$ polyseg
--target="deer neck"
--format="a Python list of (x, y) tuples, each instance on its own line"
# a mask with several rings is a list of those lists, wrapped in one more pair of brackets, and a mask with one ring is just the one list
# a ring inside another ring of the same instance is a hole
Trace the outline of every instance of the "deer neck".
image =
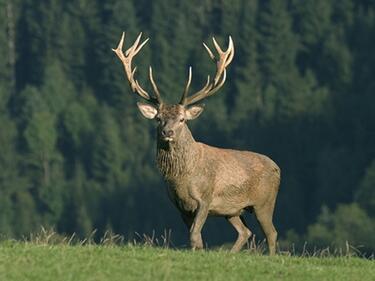
[(164, 142), (158, 138), (157, 147), (157, 164), (160, 171), (166, 180), (176, 180), (180, 178), (185, 175), (187, 175), (194, 165), (195, 156), (197, 152), (196, 149), (196, 143), (188, 127), (185, 125), (181, 132), (180, 136), (172, 142)]

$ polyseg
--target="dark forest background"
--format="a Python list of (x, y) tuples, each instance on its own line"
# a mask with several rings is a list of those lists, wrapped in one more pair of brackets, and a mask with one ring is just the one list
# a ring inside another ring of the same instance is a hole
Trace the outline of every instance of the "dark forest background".
[[(148, 66), (153, 65), (155, 79), (168, 102), (177, 102), (185, 85), (188, 66), (193, 65), (193, 89), (203, 87), (206, 75), (214, 72), (214, 66), (202, 45), (203, 41), (212, 46), (211, 37), (215, 36), (222, 46), (226, 46), (228, 35), (233, 37), (235, 45), (235, 58), (228, 71), (226, 84), (218, 94), (207, 100), (205, 113), (190, 125), (196, 139), (213, 145), (254, 151), (268, 155), (278, 163), (282, 170), (282, 182), (275, 214), (275, 223), (283, 242), (339, 246), (347, 241), (357, 247), (375, 250), (375, 1), (369, 0), (266, 0), (193, 0), (189, 1), (169, 0), (150, 1), (144, 0), (65, 0), (0, 0), (0, 233), (5, 237), (21, 238), (44, 227), (52, 227), (60, 233), (86, 237), (96, 228), (98, 237), (108, 230), (124, 235), (128, 240), (142, 233), (161, 235), (164, 229), (172, 229), (172, 241), (177, 245), (187, 244), (187, 234), (177, 212), (168, 200), (165, 187), (155, 165), (155, 124), (146, 120), (137, 112), (135, 95), (131, 93), (121, 65), (111, 49), (117, 46), (122, 30), (127, 32), (127, 47), (141, 31), (151, 39), (136, 59), (139, 80), (150, 89), (147, 77)], [(210, 245), (234, 240), (236, 233), (223, 219), (210, 219), (204, 229), (205, 240)], [(257, 229), (255, 221), (248, 216), (250, 227)]]

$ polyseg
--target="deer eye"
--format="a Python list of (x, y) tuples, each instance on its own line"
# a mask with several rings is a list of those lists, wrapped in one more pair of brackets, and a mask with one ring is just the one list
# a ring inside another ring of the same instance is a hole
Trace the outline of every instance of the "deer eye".
[(185, 121), (184, 117), (183, 119), (182, 117), (180, 120), (181, 123)]

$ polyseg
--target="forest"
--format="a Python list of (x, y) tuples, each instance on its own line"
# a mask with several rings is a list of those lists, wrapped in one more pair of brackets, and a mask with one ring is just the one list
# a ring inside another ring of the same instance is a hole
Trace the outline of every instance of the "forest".
[[(214, 66), (201, 43), (211, 44), (214, 35), (221, 46), (226, 46), (230, 34), (234, 40), (235, 58), (228, 68), (226, 85), (214, 96), (207, 99), (205, 111), (200, 118), (189, 124), (195, 139), (214, 146), (255, 151), (269, 156), (281, 167), (282, 179), (274, 219), (281, 243), (342, 247), (346, 242), (363, 251), (375, 251), (375, 1), (369, 0), (192, 0), (188, 1), (170, 0), (149, 1), (145, 0), (0, 0), (0, 237), (21, 239), (43, 227), (53, 229), (63, 235), (86, 237), (94, 231), (99, 238), (108, 230), (123, 235), (130, 240), (146, 234), (159, 236), (171, 230), (171, 239), (176, 246), (188, 245), (185, 226), (167, 196), (165, 185), (155, 165), (156, 140), (154, 123), (144, 119), (136, 108), (137, 97), (131, 92), (121, 64), (111, 49), (116, 47), (123, 31), (127, 34), (126, 44), (132, 43), (140, 32), (151, 39), (136, 58), (138, 80), (148, 89), (152, 89), (147, 77), (149, 64), (153, 67), (155, 79), (164, 98), (171, 103), (178, 102), (185, 85), (189, 65), (193, 67), (192, 89), (197, 90), (203, 87), (207, 74), (213, 74)], [(236, 233), (223, 218), (209, 219), (203, 234), (209, 246), (233, 240)], [(255, 220), (249, 214), (246, 218), (259, 239), (263, 239)]]

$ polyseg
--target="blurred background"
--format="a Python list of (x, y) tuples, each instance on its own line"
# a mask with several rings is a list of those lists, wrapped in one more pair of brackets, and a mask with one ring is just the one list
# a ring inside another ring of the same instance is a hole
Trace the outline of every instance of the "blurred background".
[[(226, 84), (220, 92), (207, 100), (204, 115), (189, 124), (196, 139), (216, 146), (256, 151), (270, 156), (282, 168), (282, 182), (275, 213), (275, 223), (282, 242), (338, 247), (347, 241), (356, 247), (374, 251), (375, 244), (375, 1), (369, 0), (232, 0), (157, 0), (90, 0), (0, 0), (0, 232), (3, 238), (21, 238), (39, 230), (42, 226), (52, 228), (64, 235), (75, 233), (80, 237), (87, 237), (95, 229), (99, 238), (107, 229), (131, 239), (143, 234), (160, 236), (170, 228), (173, 245), (183, 246), (188, 244), (186, 229), (167, 195), (165, 186), (155, 164), (155, 124), (142, 118), (136, 108), (136, 96), (131, 92), (120, 62), (110, 49), (117, 46), (122, 31), (126, 31), (126, 48), (132, 43), (141, 30), (150, 40), (135, 60), (138, 78), (143, 86), (150, 89), (147, 73), (149, 64), (153, 66), (155, 79), (164, 97), (171, 103), (178, 101), (185, 85), (188, 67), (193, 66), (193, 90), (198, 90), (204, 85), (207, 74), (213, 74), (215, 67), (202, 45), (203, 41), (212, 46), (211, 36), (215, 36), (222, 47), (227, 45), (229, 34), (233, 37), (236, 51), (234, 61), (229, 67)], [(223, 218), (210, 218), (204, 229), (204, 238), (209, 247), (234, 240), (237, 234)], [(247, 220), (259, 239), (263, 239), (255, 220), (249, 215)]]

